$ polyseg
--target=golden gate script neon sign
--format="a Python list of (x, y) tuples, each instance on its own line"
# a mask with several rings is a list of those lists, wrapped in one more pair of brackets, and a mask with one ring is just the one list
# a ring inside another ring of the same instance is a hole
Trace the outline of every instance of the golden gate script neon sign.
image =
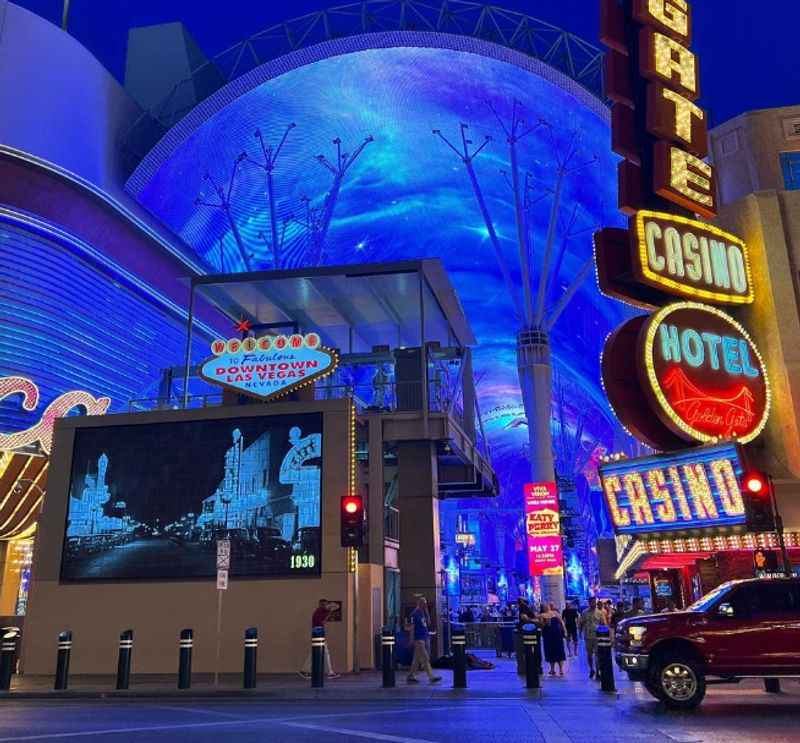
[[(11, 433), (0, 433), (0, 449), (11, 450), (21, 449), (38, 443), (45, 454), (49, 454), (52, 446), (53, 428), (56, 419), (65, 416), (76, 407), (82, 407), (87, 415), (103, 415), (110, 405), (111, 399), (107, 397), (96, 398), (87, 391), (71, 391), (63, 394), (53, 400), (44, 411), (38, 423), (31, 427), (22, 431)], [(15, 394), (22, 394), (22, 408), (27, 411), (34, 411), (40, 402), (40, 393), (36, 384), (28, 378), (17, 376), (0, 378), (0, 400)]]

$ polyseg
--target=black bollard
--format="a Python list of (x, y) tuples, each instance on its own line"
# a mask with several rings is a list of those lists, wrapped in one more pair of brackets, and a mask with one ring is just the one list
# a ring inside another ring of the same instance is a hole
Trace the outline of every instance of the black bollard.
[(532, 624), (525, 624), (522, 628), (523, 643), (525, 663), (526, 681), (526, 688), (531, 689), (536, 689), (540, 688), (540, 669), (536, 651), (539, 641), (539, 634), (537, 628)]
[(765, 692), (770, 693), (776, 694), (781, 693), (781, 686), (779, 678), (764, 678), (764, 686)]
[(612, 648), (612, 644), (609, 627), (604, 625), (597, 626), (597, 660), (601, 683), (601, 690), (605, 692), (612, 692), (616, 691), (613, 671)]
[(537, 626), (535, 627), (536, 639), (536, 643), (534, 646), (534, 654), (535, 666), (539, 675), (540, 679), (543, 675), (543, 649), (541, 629)]
[(69, 664), (72, 644), (72, 631), (64, 631), (59, 634), (58, 639), (58, 650), (56, 672), (54, 690), (66, 690), (68, 687)]
[(245, 630), (244, 641), (244, 659), (243, 682), (243, 688), (248, 689), (256, 688), (257, 682), (257, 660), (258, 638), (257, 628), (252, 627)]
[(179, 654), (178, 689), (189, 689), (191, 685), (193, 634), (193, 629), (183, 629), (180, 634), (179, 645)]
[(451, 640), (453, 652), (453, 688), (467, 688), (466, 647), (466, 641), (465, 628), (463, 624), (452, 624)]
[(118, 663), (116, 689), (120, 690), (129, 689), (133, 644), (133, 630), (124, 630), (120, 635), (118, 658)]
[(0, 642), (0, 690), (6, 691), (10, 689), (11, 680), (14, 670), (16, 655), (16, 646), (20, 631), (18, 627), (4, 627), (2, 639)]
[(394, 688), (396, 683), (395, 678), (395, 661), (394, 654), (395, 638), (393, 629), (390, 627), (383, 627), (381, 636), (382, 660), (383, 688)]
[(312, 648), (311, 679), (311, 684), (312, 688), (324, 688), (324, 683), (325, 655), (326, 650), (325, 643), (325, 631), (323, 626), (312, 628), (311, 644)]

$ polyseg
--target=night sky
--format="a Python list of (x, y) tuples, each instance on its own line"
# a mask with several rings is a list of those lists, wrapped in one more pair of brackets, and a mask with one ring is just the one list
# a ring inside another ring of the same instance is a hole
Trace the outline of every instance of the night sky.
[[(758, 4), (748, 0), (694, 0), (695, 39), (693, 48), (700, 53), (702, 105), (709, 110), (712, 125), (716, 125), (744, 111), (799, 103), (800, 67), (796, 60), (797, 29), (800, 24), (800, 4), (785, 1)], [(123, 76), (128, 27), (183, 21), (204, 52), (210, 56), (273, 24), (324, 8), (343, 4), (342, 0), (298, 0), (255, 3), (250, 0), (231, 0), (223, 4), (190, 0), (117, 0), (103, 3), (96, 0), (71, 0), (69, 31), (85, 45), (121, 80)], [(592, 43), (597, 43), (599, 19), (599, 0), (504, 0), (496, 5), (535, 16), (570, 31)], [(19, 4), (60, 25), (62, 0), (15, 0)]]

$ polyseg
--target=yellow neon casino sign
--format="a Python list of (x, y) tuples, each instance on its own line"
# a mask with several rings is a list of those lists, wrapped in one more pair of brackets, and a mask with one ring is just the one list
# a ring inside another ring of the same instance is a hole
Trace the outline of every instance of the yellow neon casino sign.
[(741, 238), (711, 225), (681, 216), (649, 210), (641, 210), (636, 215), (631, 233), (633, 241), (633, 268), (638, 280), (653, 287), (681, 297), (727, 304), (748, 304), (755, 301), (748, 247)]
[(713, 527), (736, 527), (746, 523), (746, 508), (740, 484), (743, 467), (738, 447), (733, 442), (719, 445), (684, 451), (674, 454), (604, 463), (600, 466), (599, 471), (603, 492), (616, 532), (622, 534), (671, 531)]

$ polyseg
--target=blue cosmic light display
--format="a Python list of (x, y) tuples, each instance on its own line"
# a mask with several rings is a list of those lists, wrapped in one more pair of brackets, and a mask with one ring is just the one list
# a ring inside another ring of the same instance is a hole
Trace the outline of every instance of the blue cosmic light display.
[[(460, 145), (460, 123), (465, 123), (475, 147), (492, 137), (473, 164), (515, 281), (521, 281), (506, 138), (498, 119), (509, 120), (514, 104), (531, 124), (546, 120), (519, 144), (520, 171), (530, 179), (533, 286), (538, 285), (556, 171), (555, 152), (564, 153), (577, 135), (576, 163), (594, 162), (566, 179), (547, 292), (547, 306), (554, 305), (580, 267), (592, 254), (592, 230), (620, 219), (616, 211), (616, 157), (611, 153), (609, 127), (598, 102), (566, 80), (563, 86), (516, 65), (487, 56), (449, 49), (398, 47), (339, 54), (285, 72), (237, 93), (224, 89), (202, 104), (205, 118), (183, 123), (149, 154), (127, 185), (139, 201), (183, 238), (212, 271), (234, 272), (246, 269), (225, 210), (196, 204), (194, 200), (216, 202), (210, 181), (228, 187), (234, 163), (243, 154), (258, 162), (262, 153), (254, 132), (259, 128), (266, 143), (275, 146), (293, 123), (272, 173), (280, 226), (285, 223), (295, 265), (304, 265), (300, 223), (307, 203), (321, 212), (333, 178), (317, 155), (334, 162), (336, 137), (351, 154), (366, 137), (373, 137), (343, 179), (320, 264), (341, 264), (441, 257), (480, 343), (473, 355), (479, 398), (503, 491), (520, 494), (528, 476), (526, 427), (517, 377), (515, 339), (519, 327), (463, 162), (432, 130), (438, 129), (452, 142)], [(599, 384), (599, 357), (606, 335), (627, 316), (625, 308), (600, 296), (591, 272), (553, 329), (551, 337), (556, 375), (582, 390), (567, 418), (592, 409), (583, 431), (587, 446), (611, 446), (616, 426)], [(230, 213), (255, 269), (274, 268), (265, 240), (269, 233), (265, 172), (246, 160), (239, 161), (230, 191)]]

